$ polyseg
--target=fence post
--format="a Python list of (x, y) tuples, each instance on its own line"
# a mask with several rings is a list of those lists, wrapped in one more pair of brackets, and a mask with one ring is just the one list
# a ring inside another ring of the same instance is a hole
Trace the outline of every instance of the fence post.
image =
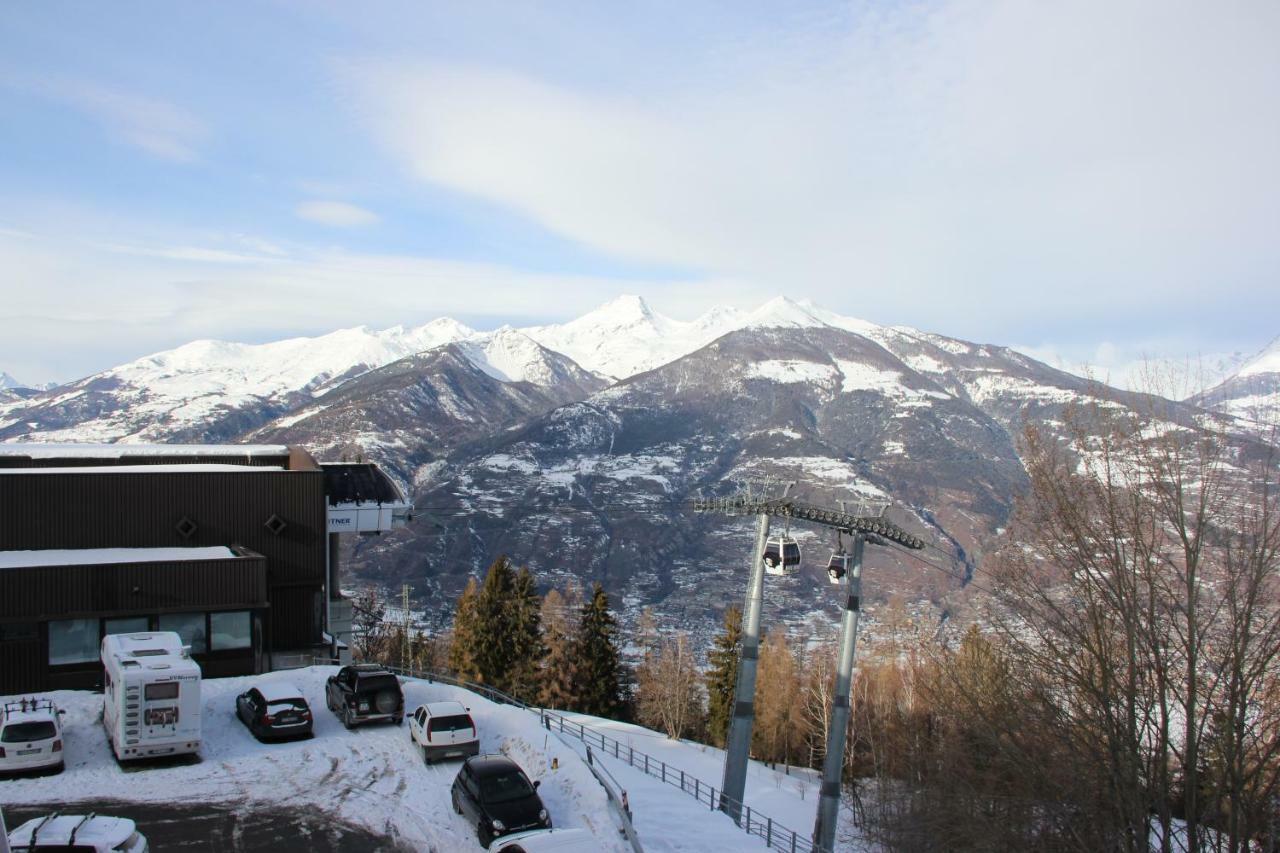
[(644, 771), (646, 775), (650, 775), (649, 764), (649, 756), (646, 754), (644, 754)]
[(662, 773), (661, 777), (663, 782), (666, 783), (666, 767), (665, 762), (661, 762), (661, 769)]
[(712, 811), (716, 811), (716, 789), (712, 786), (710, 790), (710, 807)]
[(748, 806), (745, 807), (746, 813), (746, 830), (749, 835), (751, 834), (751, 808)]
[(695, 776), (695, 799), (700, 803), (700, 780)]
[(629, 745), (629, 766), (634, 766), (634, 748)]
[(680, 785), (683, 793), (685, 790), (685, 774), (682, 769), (680, 772)]
[(766, 835), (767, 846), (771, 848), (772, 846), (772, 817), (767, 818), (767, 837)]

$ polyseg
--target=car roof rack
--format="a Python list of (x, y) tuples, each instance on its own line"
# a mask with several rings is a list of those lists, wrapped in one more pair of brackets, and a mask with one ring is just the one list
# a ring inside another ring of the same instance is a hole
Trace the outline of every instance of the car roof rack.
[(59, 817), (60, 813), (55, 811), (47, 816), (33, 829), (28, 842), (28, 849), (35, 849), (36, 845), (38, 833), (45, 825)]
[(77, 834), (85, 824), (93, 820), (96, 815), (96, 813), (91, 812), (78, 823), (75, 826), (71, 831), (67, 844), (68, 847), (74, 847)]

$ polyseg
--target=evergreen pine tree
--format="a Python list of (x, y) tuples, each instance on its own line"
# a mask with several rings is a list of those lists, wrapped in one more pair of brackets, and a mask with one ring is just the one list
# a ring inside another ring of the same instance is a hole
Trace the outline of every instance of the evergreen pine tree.
[(536, 701), (541, 662), (546, 653), (543, 638), (541, 613), (542, 599), (537, 593), (534, 579), (527, 567), (522, 567), (515, 576), (510, 603), (509, 626), (513, 657), (509, 680), (510, 692), (522, 701), (531, 702)]
[(479, 590), (476, 579), (471, 577), (458, 601), (455, 613), (452, 639), (448, 655), (448, 665), (456, 676), (464, 680), (474, 680), (478, 673), (474, 654), (478, 643), (476, 606)]
[(617, 631), (616, 621), (609, 609), (607, 596), (601, 585), (597, 583), (588, 602), (584, 605), (574, 646), (575, 662), (578, 668), (576, 681), (578, 694), (575, 708), (581, 712), (606, 717), (617, 716), (622, 704), (622, 666), (615, 638)]
[(491, 565), (476, 599), (476, 641), (474, 653), (476, 681), (503, 691), (510, 690), (511, 673), (516, 657), (511, 628), (512, 604), (515, 582), (515, 574), (507, 557), (501, 554)]
[(724, 747), (733, 710), (739, 661), (741, 655), (742, 637), (742, 621), (741, 610), (734, 605), (725, 610), (722, 632), (715, 639), (713, 648), (708, 654), (709, 669), (706, 675), (706, 683), (708, 698), (708, 733), (713, 746)]

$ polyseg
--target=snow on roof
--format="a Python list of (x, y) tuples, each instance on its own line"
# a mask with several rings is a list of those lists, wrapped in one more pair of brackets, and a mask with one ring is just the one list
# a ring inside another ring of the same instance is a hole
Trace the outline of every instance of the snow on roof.
[(424, 706), (432, 716), (463, 714), (467, 713), (467, 709), (461, 702), (453, 701), (445, 701), (443, 702), (428, 703)]
[(165, 473), (248, 473), (275, 472), (286, 470), (279, 466), (252, 466), (232, 464), (154, 464), (148, 465), (49, 467), (32, 467), (14, 468), (0, 467), (0, 475), (7, 474), (108, 474), (131, 473), (158, 474)]
[(226, 546), (204, 547), (126, 548), (74, 549), (58, 549), (15, 551), (0, 551), (0, 569), (46, 566), (94, 565), (129, 563), (164, 562), (183, 562), (234, 558), (238, 556)]
[(182, 444), (76, 443), (40, 442), (0, 443), (0, 456), (14, 456), (44, 459), (53, 458), (88, 458), (117, 459), (127, 456), (204, 456), (253, 457), (286, 455), (290, 451), (286, 445), (204, 445)]
[(85, 815), (61, 815), (47, 821), (43, 818), (34, 818), (21, 825), (10, 834), (9, 840), (12, 847), (20, 849), (29, 845), (32, 831), (38, 827), (35, 850), (70, 845), (73, 830), (78, 849), (80, 844), (99, 846), (117, 847), (125, 842), (136, 830), (135, 821), (125, 818)]
[(254, 686), (268, 703), (296, 699), (304, 697), (304, 693), (296, 686), (289, 681), (279, 680), (267, 680)]

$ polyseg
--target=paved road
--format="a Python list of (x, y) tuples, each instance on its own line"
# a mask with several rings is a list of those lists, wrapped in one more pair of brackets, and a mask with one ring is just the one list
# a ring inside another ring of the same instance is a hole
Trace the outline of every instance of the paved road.
[(87, 801), (65, 808), (24, 806), (4, 809), (5, 822), (11, 831), (30, 818), (42, 816), (55, 809), (76, 813), (95, 813), (132, 818), (148, 840), (152, 851), (270, 851), (277, 853), (306, 849), (320, 853), (391, 853), (400, 849), (392, 842), (367, 830), (337, 821), (313, 810), (259, 806), (205, 804), (186, 805), (101, 801)]

